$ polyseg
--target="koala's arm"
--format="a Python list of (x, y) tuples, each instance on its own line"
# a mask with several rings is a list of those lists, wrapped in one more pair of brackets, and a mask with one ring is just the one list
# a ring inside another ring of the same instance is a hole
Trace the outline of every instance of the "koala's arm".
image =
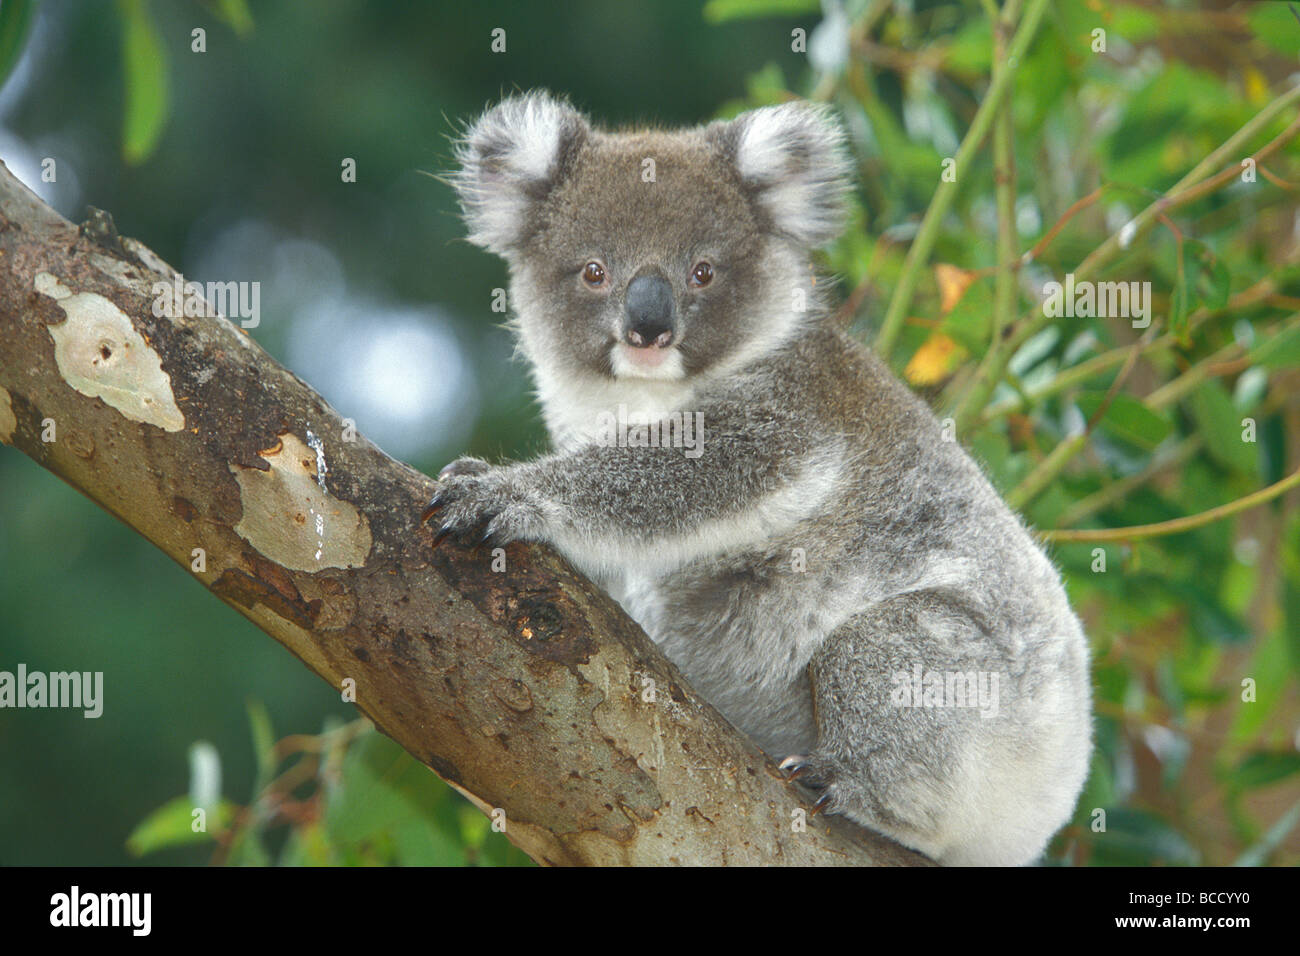
[(461, 460), (448, 468), (446, 482), (430, 506), (442, 531), (466, 535), (483, 530), (482, 538), (502, 542), (519, 539), (547, 541), (568, 553), (592, 554), (599, 564), (675, 566), (701, 555), (765, 539), (802, 519), (829, 498), (837, 473), (836, 443), (769, 411), (737, 404), (705, 410), (702, 448), (698, 457), (689, 457), (683, 447), (623, 447), (592, 444), (522, 463), (494, 467), (474, 460)]

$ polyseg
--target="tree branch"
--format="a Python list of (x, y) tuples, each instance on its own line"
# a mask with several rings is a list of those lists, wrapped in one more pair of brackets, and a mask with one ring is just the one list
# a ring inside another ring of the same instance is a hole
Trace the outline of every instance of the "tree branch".
[(995, 74), (986, 95), (976, 112), (954, 159), (954, 176), (950, 181), (941, 179), (905, 258), (904, 265), (880, 328), (875, 344), (876, 351), (887, 361), (903, 324), (922, 270), (938, 235), (941, 222), (954, 201), (959, 180), (968, 170), (971, 162), (989, 131), (1005, 97), (1009, 94), (1012, 81), (1036, 33), (1046, 6), (1046, 0), (1029, 0), (1029, 4), (1011, 42), (1004, 67)]
[[(1291, 90), (1277, 97), (1161, 196), (1095, 249), (1072, 270), (1077, 281), (1089, 281), (1122, 252), (1147, 233), (1158, 221), (1161, 214), (1180, 207), (1204, 194), (1197, 187), (1216, 168), (1229, 162), (1233, 164), (1213, 178), (1214, 188), (1220, 188), (1240, 173), (1241, 167), (1237, 152), (1282, 112), (1300, 102), (1300, 84), (1295, 84)], [(977, 369), (974, 382), (953, 411), (957, 432), (962, 435), (985, 407), (1015, 354), (1027, 340), (1051, 323), (1052, 319), (1039, 304), (1007, 331), (1005, 347), (985, 355)], [(1297, 117), (1284, 131), (1250, 157), (1257, 162), (1300, 134), (1300, 117)]]
[(841, 818), (811, 817), (801, 833), (791, 823), (812, 801), (700, 697), (619, 607), (548, 549), (518, 544), (504, 548), (506, 571), (494, 574), (488, 548), (438, 547), (418, 520), (435, 482), (348, 433), (337, 412), (233, 325), (217, 316), (155, 316), (153, 283), (179, 279), (156, 255), (97, 220), (78, 232), (0, 167), (0, 255), (7, 265), (0, 282), (0, 437), (133, 527), (337, 689), (354, 680), (357, 706), (394, 740), (484, 810), (504, 809), (507, 836), (538, 862), (557, 864), (925, 864), (925, 859)]
[(1266, 503), (1300, 485), (1300, 469), (1287, 477), (1267, 487), (1223, 505), (1192, 515), (1157, 523), (1115, 528), (1093, 529), (1067, 529), (1040, 531), (1039, 538), (1056, 542), (1082, 542), (1129, 541), (1189, 531), (1240, 513)]

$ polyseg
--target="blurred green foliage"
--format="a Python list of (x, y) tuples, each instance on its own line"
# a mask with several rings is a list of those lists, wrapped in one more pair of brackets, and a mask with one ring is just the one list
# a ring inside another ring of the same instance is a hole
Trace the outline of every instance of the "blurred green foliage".
[[(987, 91), (996, 62), (988, 5), (975, 0), (691, 2), (567, 6), (318, 3), (153, 5), (123, 0), (114, 12), (50, 2), (31, 42), (37, 83), (12, 109), (6, 124), (34, 145), (76, 140), (84, 195), (180, 267), (217, 230), (248, 216), (334, 248), (352, 283), (451, 308), (488, 389), (468, 450), (490, 456), (526, 456), (542, 437), (518, 374), (501, 378), (503, 338), (487, 307), (501, 266), (461, 244), (450, 193), (415, 170), (445, 168), (451, 124), (507, 91), (542, 86), (567, 93), (602, 122), (691, 123), (802, 95), (833, 102), (848, 127), (859, 170), (850, 227), (823, 263), (840, 281), (843, 318), (870, 339), (898, 286), (921, 219)], [(1162, 212), (1152, 229), (1105, 261), (1097, 280), (1151, 283), (1151, 328), (1120, 318), (1042, 318), (1039, 298), (1288, 89), (1300, 49), (1300, 26), (1283, 3), (1052, 2), (1012, 82), (1014, 182), (995, 174), (989, 143), (963, 172), (887, 358), (937, 409), (963, 422), (959, 436), (1037, 529), (1118, 529), (1194, 516), (1279, 481), (1300, 466), (1300, 148), (1288, 137), (1247, 178), (1237, 174)], [(0, 862), (115, 862), (132, 860), (300, 864), (523, 863), (484, 817), (383, 737), (355, 722), (330, 689), (124, 529), (21, 458), (0, 457), (0, 664), (106, 670), (113, 722), (52, 713), (0, 720)], [(1271, 864), (1300, 862), (1300, 496), (1294, 489), (1257, 507), (1171, 535), (1059, 544), (1052, 550), (1094, 646), (1097, 753), (1074, 823), (1053, 842), (1048, 862), (1082, 864)], [(214, 740), (226, 782), (197, 838), (183, 772), (186, 749), (198, 738)], [(1291, 104), (1209, 175), (1234, 167), (1286, 130), (1300, 112)], [(1013, 189), (1017, 258), (998, 261), (997, 189)], [(257, 338), (281, 358), (291, 323), (270, 318)], [(1029, 333), (1001, 358), (989, 348), (1000, 322)], [(359, 188), (338, 189), (337, 157), (359, 156)], [(996, 313), (996, 275), (1015, 272), (1011, 314)], [(987, 368), (996, 371), (987, 403), (962, 407)], [(509, 54), (491, 56), (487, 37), (496, 25), (509, 30)], [(416, 464), (431, 469), (466, 448), (437, 446)], [(321, 734), (272, 740), (277, 727), (324, 726)], [(193, 27), (208, 30), (208, 53), (190, 54)], [(0, 68), (11, 44), (0, 6)], [(113, 61), (122, 81), (102, 82)]]
[(257, 705), (249, 708), (258, 772), (248, 804), (242, 807), (226, 800), (216, 802), (212, 812), (205, 816), (195, 790), (169, 801), (144, 820), (128, 838), (128, 847), (135, 856), (196, 843), (212, 846), (215, 861), (231, 865), (413, 865), (417, 866), (532, 865), (528, 857), (499, 836), (501, 829), (363, 719), (344, 724), (332, 719), (318, 736), (295, 735), (274, 744), (266, 711)]

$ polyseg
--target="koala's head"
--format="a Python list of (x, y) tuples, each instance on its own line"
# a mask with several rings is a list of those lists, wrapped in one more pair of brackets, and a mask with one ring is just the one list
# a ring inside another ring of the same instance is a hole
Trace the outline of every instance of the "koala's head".
[(593, 128), (582, 114), (543, 93), (512, 98), (489, 110), (469, 129), (457, 152), (461, 167), (453, 178), (472, 241), (506, 258), (512, 275), (511, 301), (526, 357), (558, 374), (661, 380), (683, 379), (709, 370), (734, 368), (778, 345), (815, 310), (808, 250), (831, 241), (839, 232), (848, 166), (841, 129), (825, 109), (801, 102), (754, 110), (729, 121), (681, 131), (606, 132)]

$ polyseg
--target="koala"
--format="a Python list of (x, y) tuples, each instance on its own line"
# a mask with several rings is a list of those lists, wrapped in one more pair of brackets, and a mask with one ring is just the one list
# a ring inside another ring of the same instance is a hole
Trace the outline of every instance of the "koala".
[(502, 101), (466, 129), (452, 176), (471, 242), (503, 257), (510, 272), (511, 325), (531, 372), (553, 451), (533, 461), (495, 465), (466, 457), (447, 466), (429, 510), (443, 538), (545, 541), (615, 598), (723, 716), (819, 793), (818, 804), (948, 865), (1019, 865), (1034, 862), (1074, 809), (1092, 753), (1087, 641), (1054, 566), (975, 464), (923, 403), (868, 349), (835, 327), (809, 255), (838, 235), (851, 172), (843, 131), (828, 109), (797, 101), (686, 130), (603, 131), (564, 101), (537, 91)]

